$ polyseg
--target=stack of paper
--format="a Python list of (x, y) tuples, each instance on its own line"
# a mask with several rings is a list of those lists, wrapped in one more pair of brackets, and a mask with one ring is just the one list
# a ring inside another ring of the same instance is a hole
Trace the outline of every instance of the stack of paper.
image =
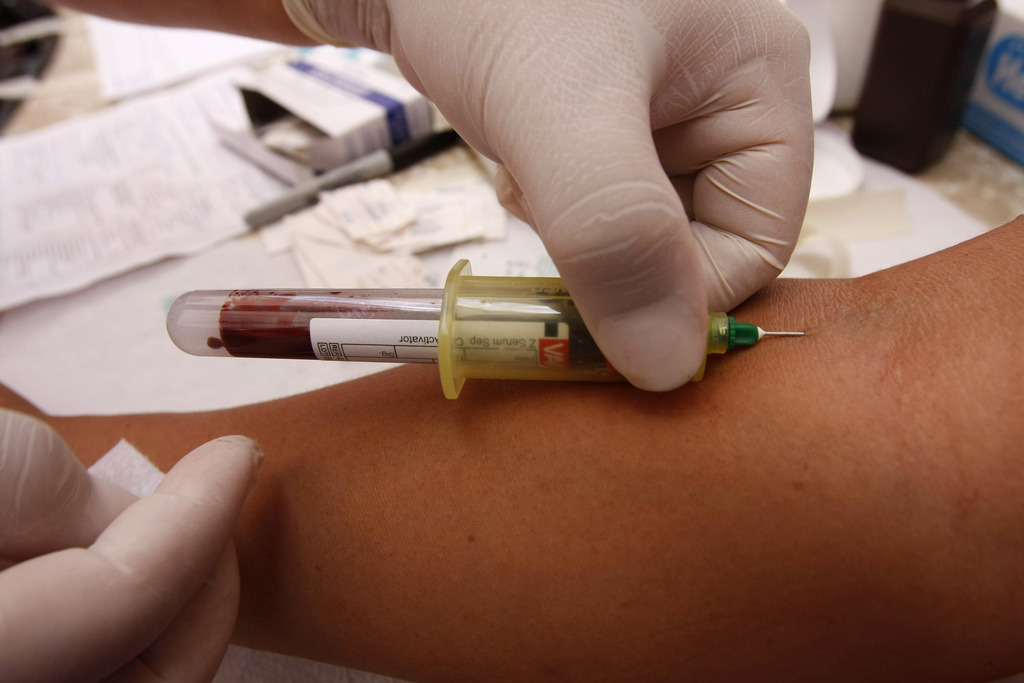
[(424, 164), (392, 176), (323, 193), (316, 207), (291, 215), (259, 232), (269, 253), (291, 250), (299, 264), (309, 287), (353, 288), (440, 286), (439, 273), (429, 270), (416, 256), (445, 247), (477, 240), (502, 240), (506, 234), (508, 215), (496, 200), (493, 188), (467, 149), (456, 148)]
[(245, 126), (245, 114), (231, 74), (223, 74), (156, 95), (122, 103), (103, 112), (18, 137), (0, 139), (0, 295), (0, 310), (39, 298), (71, 291), (112, 275), (173, 255), (192, 253), (247, 231), (242, 216), (246, 209), (281, 193), (285, 186), (217, 144), (210, 121), (226, 127)]

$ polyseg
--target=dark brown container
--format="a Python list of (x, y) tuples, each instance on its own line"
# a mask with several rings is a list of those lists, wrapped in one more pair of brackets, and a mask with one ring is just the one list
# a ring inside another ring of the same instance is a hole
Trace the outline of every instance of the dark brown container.
[(862, 154), (911, 173), (922, 170), (943, 156), (961, 122), (973, 79), (997, 10), (996, 0), (886, 0), (880, 18), (871, 60), (854, 122), (853, 143)]

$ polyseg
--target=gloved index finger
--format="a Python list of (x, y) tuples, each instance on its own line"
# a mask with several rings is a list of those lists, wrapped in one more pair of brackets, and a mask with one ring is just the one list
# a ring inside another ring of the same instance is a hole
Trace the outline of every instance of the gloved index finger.
[(153, 642), (189, 601), (216, 566), (228, 542), (262, 456), (255, 443), (242, 437), (230, 437), (205, 444), (188, 455), (169, 473), (154, 494), (135, 503), (119, 516), (89, 549), (70, 549), (33, 559), (0, 572), (0, 660), (11, 679), (80, 680), (105, 676), (131, 659)]
[(134, 496), (113, 484), (92, 478), (57, 433), (48, 425), (33, 417), (13, 411), (0, 410), (0, 556), (11, 561), (19, 561), (67, 547), (91, 544), (111, 521), (135, 500)]

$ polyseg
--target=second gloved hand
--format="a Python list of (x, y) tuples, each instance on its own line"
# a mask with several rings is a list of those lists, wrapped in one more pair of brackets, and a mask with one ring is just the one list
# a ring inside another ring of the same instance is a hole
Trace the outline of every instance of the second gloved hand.
[(21, 414), (0, 409), (0, 677), (4, 682), (35, 681), (157, 680), (188, 681), (213, 680), (236, 620), (239, 591), (237, 563), (230, 536), (262, 455), (252, 440), (231, 436), (209, 442), (190, 453), (170, 471), (153, 494), (139, 500), (119, 488), (89, 475), (57, 434), (44, 423)]
[(689, 380), (704, 358), (707, 307), (727, 311), (778, 275), (796, 243), (808, 197), (813, 151), (807, 36), (802, 26), (778, 0), (522, 0), (482, 3), (476, 0), (285, 0), (286, 5), (304, 4), (325, 35), (392, 53), (408, 80), (430, 98), (469, 144), (501, 164), (498, 182), (502, 202), (536, 229), (608, 360), (636, 386), (653, 390), (669, 390)]

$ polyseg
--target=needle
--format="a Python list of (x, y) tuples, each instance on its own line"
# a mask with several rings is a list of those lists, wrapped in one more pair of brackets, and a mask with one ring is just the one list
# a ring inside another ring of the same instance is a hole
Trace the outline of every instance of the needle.
[(800, 337), (805, 336), (805, 332), (801, 331), (768, 331), (760, 330), (761, 336), (768, 336), (791, 337)]

